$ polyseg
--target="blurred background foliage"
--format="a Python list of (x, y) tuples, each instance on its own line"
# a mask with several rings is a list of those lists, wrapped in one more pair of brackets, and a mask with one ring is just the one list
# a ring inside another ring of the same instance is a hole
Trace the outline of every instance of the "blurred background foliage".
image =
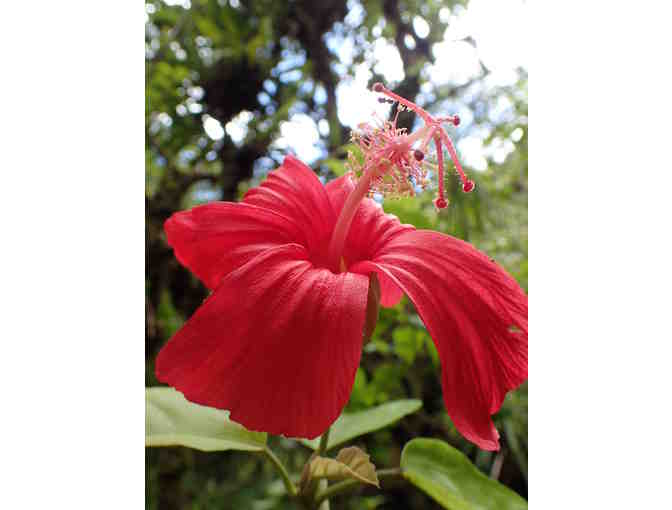
[[(463, 121), (453, 136), (468, 174), (476, 183), (476, 192), (464, 195), (454, 174), (446, 178), (450, 206), (437, 215), (432, 205), (433, 190), (412, 199), (384, 200), (383, 208), (416, 227), (438, 230), (469, 241), (502, 264), (527, 290), (527, 75), (519, 54), (524, 42), (524, 11), (517, 1), (359, 0), (288, 1), (200, 0), (157, 0), (146, 4), (146, 386), (158, 385), (153, 373), (156, 353), (206, 297), (206, 288), (175, 260), (162, 232), (163, 222), (175, 211), (213, 200), (238, 200), (249, 187), (257, 184), (291, 152), (310, 165), (324, 181), (342, 174), (350, 129), (376, 111), (385, 116), (391, 107), (379, 104), (367, 90), (377, 80), (434, 113), (459, 114)], [(527, 496), (527, 384), (508, 396), (495, 421), (503, 439), (500, 453), (483, 452), (458, 435), (443, 406), (437, 352), (412, 305), (406, 298), (396, 308), (382, 309), (376, 331), (365, 348), (348, 409), (363, 409), (394, 398), (421, 398), (424, 408), (400, 421), (397, 425), (359, 438), (355, 443), (365, 448), (378, 468), (398, 466), (402, 447), (410, 438), (422, 436), (444, 439), (464, 452), (479, 469), (523, 495)], [(273, 470), (262, 458), (239, 452), (205, 453), (184, 448), (146, 449), (146, 506), (151, 509), (292, 509)], [(332, 500), (332, 509), (369, 509), (436, 508), (437, 504), (413, 487), (402, 485), (385, 490), (365, 489), (357, 497)], [(271, 446), (296, 474), (311, 452), (294, 441), (272, 437)], [(419, 121), (409, 112), (400, 115), (400, 125), (410, 128)]]

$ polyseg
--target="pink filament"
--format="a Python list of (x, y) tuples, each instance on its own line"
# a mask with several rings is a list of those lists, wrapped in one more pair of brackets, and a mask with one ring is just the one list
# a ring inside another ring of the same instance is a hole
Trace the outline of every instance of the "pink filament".
[(443, 149), (441, 143), (441, 139), (439, 136), (435, 136), (434, 140), (435, 142), (437, 152), (438, 174), (438, 196), (434, 203), (438, 210), (447, 207), (447, 202), (444, 195), (444, 170)]
[(435, 122), (431, 115), (426, 111), (419, 106), (412, 102), (394, 93), (386, 88), (380, 83), (377, 83), (373, 85), (374, 91), (379, 92), (384, 94), (410, 109), (422, 117), (424, 121), (428, 124), (434, 124)]
[[(463, 184), (463, 191), (468, 192), (472, 191), (474, 187), (474, 182), (468, 179), (465, 174), (462, 168), (458, 158), (457, 154), (453, 145), (450, 139), (447, 135), (443, 130), (438, 130), (439, 134), (449, 153)], [(439, 146), (437, 143), (437, 150), (439, 153)]]
[[(426, 124), (433, 125), (437, 125), (441, 122), (447, 121), (453, 123), (456, 127), (460, 122), (458, 115), (452, 116), (442, 117), (435, 119), (426, 111), (416, 104), (396, 94), (389, 90), (380, 83), (376, 83), (373, 87), (373, 90), (384, 94), (410, 109), (422, 117)], [(464, 192), (469, 192), (473, 190), (475, 186), (474, 182), (467, 178), (462, 168), (452, 142), (446, 133), (440, 127), (437, 130), (450, 155), (452, 160), (461, 179)], [(442, 154), (439, 165), (439, 197), (436, 199), (442, 201), (439, 203), (445, 203), (443, 192), (443, 182), (442, 177), (443, 175)], [(441, 153), (440, 146), (435, 137), (435, 141), (437, 148), (437, 153)]]

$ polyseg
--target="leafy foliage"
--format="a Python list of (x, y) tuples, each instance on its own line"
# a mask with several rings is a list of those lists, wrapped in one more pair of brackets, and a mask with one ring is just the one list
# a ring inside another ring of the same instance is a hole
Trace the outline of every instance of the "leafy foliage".
[(171, 388), (158, 387), (146, 389), (146, 446), (185, 446), (204, 451), (222, 451), (226, 450), (261, 451), (265, 448), (267, 434), (249, 431), (240, 425), (229, 420), (228, 412), (198, 405), (187, 401), (182, 394)]
[[(409, 399), (390, 402), (363, 411), (342, 414), (331, 427), (327, 445), (327, 451), (361, 435), (377, 430), (394, 423), (405, 416), (418, 410), (422, 405), (422, 401)], [(312, 440), (300, 439), (301, 443), (317, 451), (320, 442), (320, 438)]]
[(495, 481), (489, 479), (474, 467), (462, 453), (440, 440), (419, 438), (413, 440), (406, 445), (402, 453), (401, 462), (404, 477), (428, 494), (445, 508), (451, 510), (493, 509), (500, 510), (522, 510), (527, 508), (527, 503), (518, 495)]
[(376, 474), (375, 467), (370, 461), (369, 456), (363, 451), (356, 447), (348, 447), (339, 451), (335, 459), (318, 456), (313, 457), (306, 465), (301, 481), (302, 484), (309, 484), (311, 481), (323, 478), (334, 480), (354, 479), (366, 484), (374, 485), (379, 488), (379, 482)]

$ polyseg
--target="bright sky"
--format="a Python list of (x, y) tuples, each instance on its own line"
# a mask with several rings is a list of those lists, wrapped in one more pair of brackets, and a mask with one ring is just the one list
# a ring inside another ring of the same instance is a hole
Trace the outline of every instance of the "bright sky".
[[(507, 85), (515, 82), (517, 67), (526, 67), (527, 23), (527, 12), (524, 0), (471, 0), (466, 9), (459, 6), (452, 12), (447, 8), (441, 9), (440, 20), (448, 24), (443, 40), (432, 47), (435, 64), (424, 69), (423, 73), (433, 85), (463, 84), (480, 73), (479, 58), (492, 73), (487, 83), (491, 85)], [(392, 87), (405, 77), (402, 62), (396, 47), (379, 37), (374, 43), (369, 61), (356, 67), (354, 76), (344, 76), (337, 88), (338, 115), (342, 123), (350, 127), (369, 120), (374, 111), (384, 117), (391, 107), (377, 102), (377, 96), (366, 87), (372, 76), (371, 68), (383, 75), (387, 85)], [(306, 113), (294, 113), (289, 120), (281, 124), (281, 135), (273, 146), (282, 150), (292, 150), (301, 159), (309, 164), (325, 155), (319, 144), (319, 131), (326, 126), (318, 126)], [(456, 137), (460, 155), (466, 164), (478, 170), (484, 170), (487, 166), (483, 141), (488, 133), (475, 131), (465, 138)], [(249, 112), (244, 112), (222, 128), (215, 119), (207, 118), (204, 126), (208, 135), (215, 139), (223, 137), (225, 130), (235, 143), (240, 143), (246, 132), (246, 124), (251, 118)], [(351, 64), (356, 44), (353, 39), (337, 33), (327, 35), (327, 44), (344, 64)], [(349, 0), (350, 13), (345, 21), (347, 25), (356, 26), (361, 22), (363, 11), (357, 0)], [(430, 27), (425, 19), (417, 15), (411, 22), (417, 38), (427, 37)], [(496, 161), (503, 160), (514, 147), (509, 140), (490, 153)], [(464, 127), (474, 118), (469, 111), (458, 110)], [(460, 39), (471, 36), (476, 42), (477, 49)], [(373, 36), (380, 35), (383, 26), (373, 28)], [(423, 91), (431, 92), (432, 86), (424, 86)], [(510, 105), (496, 105), (504, 109)]]

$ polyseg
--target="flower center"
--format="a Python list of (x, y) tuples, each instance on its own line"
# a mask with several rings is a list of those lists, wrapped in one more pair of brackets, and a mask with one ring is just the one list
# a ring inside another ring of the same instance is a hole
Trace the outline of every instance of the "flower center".
[[(433, 205), (438, 209), (446, 208), (449, 202), (445, 199), (443, 146), (445, 146), (460, 178), (464, 193), (474, 190), (474, 182), (467, 178), (459, 162), (456, 151), (442, 124), (450, 123), (456, 126), (461, 122), (458, 116), (434, 117), (414, 103), (388, 90), (380, 82), (373, 85), (373, 91), (384, 94), (388, 98), (380, 98), (384, 102), (395, 102), (399, 104), (393, 122), (377, 119), (377, 125), (366, 123), (358, 125), (359, 130), (352, 133), (352, 140), (359, 149), (358, 154), (349, 151), (347, 166), (357, 185), (347, 198), (335, 226), (328, 249), (329, 267), (336, 273), (341, 269), (340, 262), (346, 237), (358, 206), (363, 198), (379, 193), (385, 196), (396, 198), (413, 195), (429, 187), (429, 171), (437, 171), (438, 191)], [(421, 117), (426, 125), (409, 135), (406, 130), (397, 128), (397, 119), (401, 109), (409, 109)], [(433, 140), (436, 150), (436, 164), (428, 157), (427, 149)]]

